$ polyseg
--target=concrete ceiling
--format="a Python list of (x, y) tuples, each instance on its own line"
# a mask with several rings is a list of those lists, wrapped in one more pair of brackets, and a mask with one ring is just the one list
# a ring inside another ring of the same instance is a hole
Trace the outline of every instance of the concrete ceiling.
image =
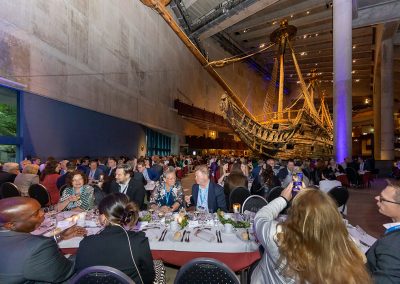
[[(190, 37), (195, 39), (198, 44), (211, 36), (220, 41), (221, 45), (232, 53), (238, 54), (256, 50), (261, 46), (269, 43), (269, 35), (278, 27), (281, 20), (288, 19), (290, 24), (297, 27), (297, 34), (293, 41), (293, 45), (302, 73), (306, 77), (314, 67), (320, 75), (320, 88), (325, 91), (328, 97), (332, 94), (333, 65), (332, 18), (333, 9), (331, 0), (258, 0), (174, 0), (174, 4), (179, 7), (181, 14), (177, 16), (185, 19), (185, 30)], [(378, 25), (386, 23), (397, 25), (395, 30), (392, 34), (394, 45), (394, 80), (395, 100), (400, 101), (400, 30), (398, 26), (400, 19), (400, 0), (353, 0), (353, 111), (367, 111), (371, 109), (372, 95), (375, 66), (380, 57), (376, 55), (376, 29)], [(275, 48), (267, 52), (257, 55), (253, 59), (263, 71), (269, 73), (272, 69), (273, 59), (276, 54)], [(285, 67), (286, 82), (296, 84), (298, 79), (291, 59), (287, 56), (287, 63)], [(365, 98), (369, 98), (369, 103), (365, 105)]]

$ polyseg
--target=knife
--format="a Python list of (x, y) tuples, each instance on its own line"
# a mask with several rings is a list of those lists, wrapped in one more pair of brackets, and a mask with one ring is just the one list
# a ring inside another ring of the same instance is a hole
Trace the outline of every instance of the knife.
[(184, 230), (181, 240), (181, 242), (183, 242), (186, 232), (186, 230)]
[(167, 229), (164, 229), (161, 234), (160, 239), (159, 237), (159, 241), (163, 241), (163, 236)]
[(246, 229), (247, 237), (248, 235), (248, 239), (250, 242), (250, 238), (249, 231), (250, 230)]
[(218, 234), (218, 229), (216, 232), (217, 242), (219, 243), (220, 242)]
[(223, 242), (222, 239), (221, 235), (221, 231), (219, 231), (219, 236), (221, 244)]

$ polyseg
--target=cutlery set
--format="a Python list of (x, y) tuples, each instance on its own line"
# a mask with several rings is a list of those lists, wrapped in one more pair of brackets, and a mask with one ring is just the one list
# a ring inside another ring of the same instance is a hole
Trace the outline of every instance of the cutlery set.
[(190, 242), (190, 233), (192, 232), (184, 230), (182, 237), (180, 241), (183, 242), (183, 241), (188, 242)]
[(222, 243), (223, 241), (222, 242), (221, 232), (218, 230), (216, 230), (216, 234), (217, 240), (218, 243)]
[(159, 241), (164, 241), (166, 235), (168, 231), (168, 229), (164, 229), (161, 234)]

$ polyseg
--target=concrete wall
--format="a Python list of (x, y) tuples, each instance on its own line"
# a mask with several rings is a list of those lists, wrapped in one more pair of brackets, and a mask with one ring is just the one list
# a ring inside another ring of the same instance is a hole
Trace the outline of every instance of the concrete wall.
[[(0, 2), (0, 76), (28, 85), (26, 91), (67, 103), (149, 126), (168, 133), (181, 135), (201, 133), (200, 129), (180, 118), (172, 109), (174, 99), (179, 98), (212, 111), (218, 111), (218, 103), (222, 90), (202, 68), (158, 14), (143, 5), (137, 0), (69, 0), (5, 0)], [(236, 64), (221, 72), (226, 77), (230, 77), (229, 81), (252, 111), (258, 112), (266, 89), (265, 83), (244, 64)], [(217, 44), (208, 40), (206, 47), (212, 55), (220, 56), (225, 54)]]

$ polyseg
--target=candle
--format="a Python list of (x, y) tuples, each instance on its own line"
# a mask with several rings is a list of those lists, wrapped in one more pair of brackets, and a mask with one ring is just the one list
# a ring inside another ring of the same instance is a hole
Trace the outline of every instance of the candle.
[(238, 203), (234, 203), (233, 206), (233, 212), (236, 213), (240, 213), (240, 209), (241, 205)]

